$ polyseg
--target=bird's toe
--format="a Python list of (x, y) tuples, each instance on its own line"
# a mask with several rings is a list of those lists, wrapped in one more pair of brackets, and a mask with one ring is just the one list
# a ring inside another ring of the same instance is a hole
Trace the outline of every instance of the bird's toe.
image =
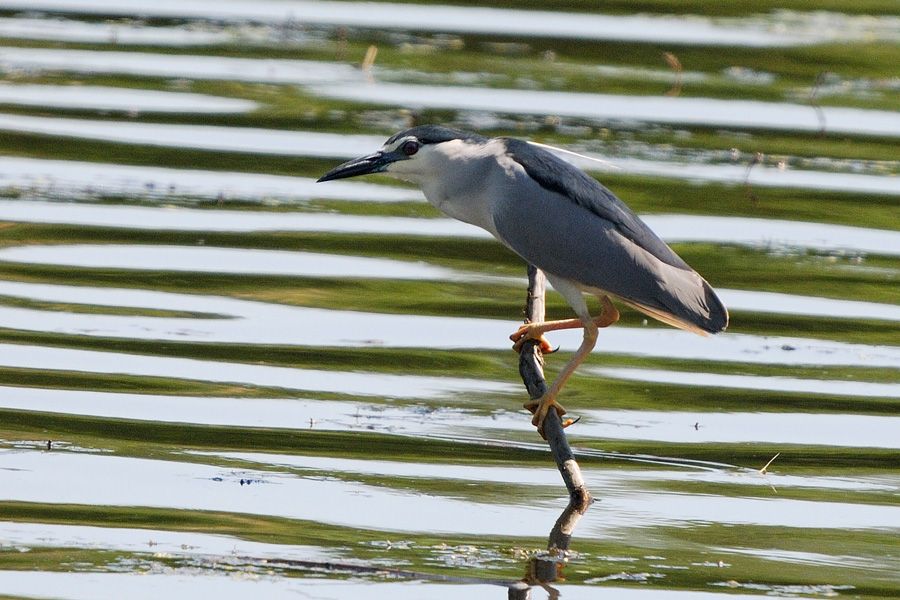
[(514, 342), (513, 347), (514, 351), (520, 352), (525, 342), (529, 340), (535, 340), (539, 342), (542, 353), (552, 353), (556, 351), (544, 335), (536, 323), (523, 324), (517, 331), (510, 335), (510, 340)]

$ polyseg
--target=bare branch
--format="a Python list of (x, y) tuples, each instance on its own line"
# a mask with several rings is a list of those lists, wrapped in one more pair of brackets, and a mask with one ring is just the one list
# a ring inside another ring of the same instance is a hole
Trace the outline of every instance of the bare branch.
[[(551, 409), (544, 423), (544, 431), (558, 468), (571, 498), (568, 505), (557, 521), (549, 537), (548, 549), (557, 554), (563, 554), (568, 550), (572, 533), (578, 521), (594, 500), (587, 489), (579, 467), (567, 439), (560, 417)], [(524, 343), (520, 353), (519, 368), (520, 374), (531, 399), (539, 398), (548, 390), (543, 371), (543, 357), (539, 341), (529, 340)], [(545, 321), (545, 302), (546, 278), (540, 270), (533, 266), (528, 266), (529, 283), (525, 311), (525, 323)]]

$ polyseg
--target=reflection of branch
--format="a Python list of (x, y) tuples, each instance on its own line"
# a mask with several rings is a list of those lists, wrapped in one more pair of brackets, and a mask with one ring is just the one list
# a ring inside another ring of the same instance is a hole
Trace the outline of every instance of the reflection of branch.
[(824, 111), (818, 103), (817, 96), (821, 86), (825, 81), (827, 72), (820, 72), (817, 76), (813, 87), (810, 92), (809, 99), (810, 104), (816, 112), (820, 127), (819, 134), (820, 137), (824, 137), (827, 130), (827, 123)]
[[(551, 530), (548, 542), (549, 556), (532, 558), (526, 579), (527, 583), (543, 583), (558, 580), (563, 558), (568, 549), (574, 527), (594, 500), (587, 489), (579, 467), (565, 435), (561, 419), (554, 410), (550, 410), (544, 423), (544, 432), (570, 497), (568, 505)], [(520, 351), (519, 372), (531, 398), (536, 400), (548, 390), (543, 373), (543, 356), (537, 340), (527, 340)], [(545, 317), (545, 301), (546, 279), (544, 273), (529, 264), (528, 271), (529, 282), (526, 306), (526, 322), (542, 322)]]
[(365, 56), (361, 65), (361, 69), (370, 83), (374, 83), (374, 77), (372, 73), (373, 66), (378, 52), (378, 47), (374, 45), (370, 45), (367, 50)]
[(759, 199), (753, 190), (750, 181), (750, 177), (751, 171), (755, 165), (760, 164), (764, 161), (765, 158), (762, 152), (757, 152), (749, 164), (745, 176), (744, 184), (746, 196), (755, 207), (758, 203)]

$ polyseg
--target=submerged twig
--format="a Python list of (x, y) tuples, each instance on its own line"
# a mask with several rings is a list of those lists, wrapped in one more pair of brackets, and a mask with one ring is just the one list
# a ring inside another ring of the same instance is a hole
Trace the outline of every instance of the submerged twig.
[(744, 183), (746, 196), (755, 207), (758, 203), (759, 199), (753, 190), (750, 180), (750, 175), (753, 167), (764, 162), (765, 157), (763, 153), (759, 152), (756, 152), (753, 158), (748, 165), (745, 175)]
[(672, 97), (676, 97), (680, 95), (683, 83), (683, 68), (677, 56), (671, 52), (663, 52), (662, 54), (663, 58), (668, 65), (675, 73), (675, 80), (672, 87), (666, 92), (666, 95)]
[[(768, 473), (768, 469), (771, 464), (780, 456), (780, 452), (778, 452), (760, 469), (758, 471), (759, 474), (765, 478)], [(773, 484), (766, 477), (766, 480), (773, 492), (777, 494), (777, 490)]]
[(765, 475), (767, 472), (768, 467), (780, 456), (780, 452), (778, 452), (767, 462), (765, 466), (760, 469), (759, 472), (760, 474)]
[(370, 45), (367, 50), (361, 65), (361, 69), (371, 84), (374, 80), (372, 71), (378, 52), (378, 47), (374, 45)]

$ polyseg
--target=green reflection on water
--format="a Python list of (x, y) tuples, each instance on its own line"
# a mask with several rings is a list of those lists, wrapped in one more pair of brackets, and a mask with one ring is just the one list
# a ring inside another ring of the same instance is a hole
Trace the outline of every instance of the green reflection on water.
[[(307, 251), (419, 261), (469, 272), (518, 278), (518, 283), (365, 280), (130, 271), (0, 263), (0, 278), (18, 281), (209, 294), (291, 305), (387, 313), (519, 320), (524, 300), (523, 265), (512, 253), (489, 241), (314, 233), (193, 233), (52, 225), (1, 224), (0, 246), (77, 243), (197, 245)], [(640, 588), (865, 597), (893, 597), (900, 588), (896, 522), (872, 529), (822, 529), (695, 520), (676, 524), (650, 517), (638, 525), (576, 532), (566, 576), (569, 585), (613, 585)], [(2, 451), (36, 453), (47, 439), (61, 452), (101, 448), (119, 456), (199, 463), (263, 471), (277, 468), (189, 454), (185, 450), (257, 452), (407, 463), (413, 473), (446, 465), (546, 469), (553, 464), (533, 432), (499, 430), (493, 440), (475, 439), (461, 426), (450, 436), (359, 431), (327, 431), (292, 422), (276, 429), (123, 420), (67, 414), (62, 406), (59, 413), (0, 409)], [(724, 508), (741, 499), (805, 501), (826, 512), (834, 504), (896, 508), (899, 472), (894, 449), (761, 443), (672, 443), (586, 438), (570, 430), (584, 467), (615, 482), (615, 489), (598, 489), (588, 518), (604, 523), (606, 493), (670, 494), (707, 501)], [(401, 533), (247, 514), (131, 506), (73, 506), (46, 502), (0, 502), (0, 520), (144, 529), (191, 533), (217, 533), (260, 542), (309, 545), (372, 564), (454, 576), (519, 579), (528, 557), (547, 543), (543, 537)], [(397, 42), (382, 33), (351, 32), (345, 40), (332, 35), (316, 48), (270, 48), (236, 44), (190, 49), (191, 54), (336, 60), (358, 63), (370, 43), (377, 43), (385, 80), (446, 83), (460, 73), (480, 73), (487, 86), (662, 95), (671, 85), (632, 74), (602, 75), (595, 65), (666, 70), (659, 45), (532, 40), (516, 56), (493, 55), (484, 36), (463, 36), (460, 50), (430, 51), (435, 35)], [(819, 74), (827, 71), (848, 84), (848, 91), (816, 99), (818, 104), (898, 110), (897, 96), (877, 87), (854, 93), (852, 85), (894, 78), (900, 49), (891, 43), (850, 43), (779, 49), (679, 47), (676, 53), (686, 71), (703, 74), (702, 82), (684, 84), (681, 95), (810, 103)], [(13, 327), (0, 330), (0, 342), (219, 361), (352, 371), (462, 377), (516, 383), (516, 358), (511, 352), (460, 351), (384, 348), (347, 349), (151, 341), (27, 331)], [(689, 127), (611, 127), (575, 119), (555, 120), (502, 116), (484, 121), (486, 134), (518, 134), (561, 145), (600, 143), (604, 151), (645, 146), (689, 157), (735, 148), (745, 160), (757, 152), (788, 159), (848, 159), (865, 171), (897, 175), (899, 158), (894, 139)], [(890, 196), (692, 183), (613, 173), (600, 178), (641, 213), (681, 213), (794, 220), (896, 230), (900, 227), (896, 198)], [(860, 256), (702, 244), (677, 244), (678, 252), (718, 287), (896, 304), (900, 260), (891, 256)], [(665, 385), (614, 380), (581, 373), (565, 388), (566, 404), (574, 414), (591, 408), (896, 416), (897, 399)], [(186, 80), (183, 90), (257, 100), (265, 105), (251, 114), (218, 116), (99, 114), (95, 111), (3, 107), (11, 114), (358, 133), (385, 135), (410, 116), (406, 111), (324, 100), (294, 86)], [(176, 379), (29, 369), (0, 367), (0, 384), (62, 390), (241, 398), (304, 398), (432, 410), (450, 406), (484, 418), (516, 411), (523, 397), (475, 393), (441, 400), (397, 400)], [(336, 160), (150, 147), (7, 132), (0, 137), (2, 155), (316, 177)], [(493, 505), (563, 504), (565, 492), (559, 487), (378, 474), (375, 468), (352, 475), (317, 471), (314, 475), (344, 478), (406, 496), (429, 497), (456, 498)], [(147, 571), (160, 566), (217, 571), (223, 562), (132, 552), (47, 547), (20, 551), (0, 545), (0, 569)], [(695, 372), (887, 383), (897, 382), (897, 368), (870, 368), (864, 359), (845, 367), (763, 365), (595, 354), (588, 365), (657, 368)], [(896, 322), (734, 312), (731, 332), (897, 346), (900, 340)], [(709, 461), (726, 474), (760, 468), (781, 452), (769, 472), (782, 476), (877, 483), (880, 489), (781, 486), (762, 477), (757, 485), (691, 479), (635, 479), (659, 467), (634, 461), (636, 456), (670, 458), (669, 469), (685, 469), (684, 460)], [(237, 199), (233, 202), (193, 201), (199, 207), (425, 217), (438, 215), (424, 203), (311, 202), (264, 207)], [(61, 73), (7, 73), (7, 81), (172, 89), (165, 78)], [(42, 302), (2, 296), (0, 307), (134, 316), (209, 318), (208, 314)], [(637, 4), (614, 2), (607, 9), (745, 15), (745, 4), (651, 0)], [(794, 0), (777, 7), (865, 12), (891, 11), (894, 4), (873, 0), (853, 4)], [(750, 85), (727, 78), (729, 66), (773, 74), (772, 82)], [(449, 111), (423, 111), (418, 118), (471, 127), (473, 116)], [(2, 41), (3, 45), (109, 50), (108, 45)], [(279, 577), (323, 576), (321, 572), (266, 565)], [(550, 317), (569, 317), (570, 311), (557, 295), (548, 296)], [(112, 196), (104, 199), (111, 204), (155, 204), (159, 199)], [(265, 567), (257, 560), (228, 568), (249, 573)], [(547, 4), (591, 11), (594, 4), (578, 1)], [(567, 356), (564, 352), (546, 362), (551, 378)], [(638, 326), (644, 317), (623, 310), (623, 325)], [(147, 46), (129, 50), (170, 53), (184, 51)], [(4, 193), (26, 200), (31, 192), (21, 189)], [(776, 7), (769, 1), (753, 11)]]

